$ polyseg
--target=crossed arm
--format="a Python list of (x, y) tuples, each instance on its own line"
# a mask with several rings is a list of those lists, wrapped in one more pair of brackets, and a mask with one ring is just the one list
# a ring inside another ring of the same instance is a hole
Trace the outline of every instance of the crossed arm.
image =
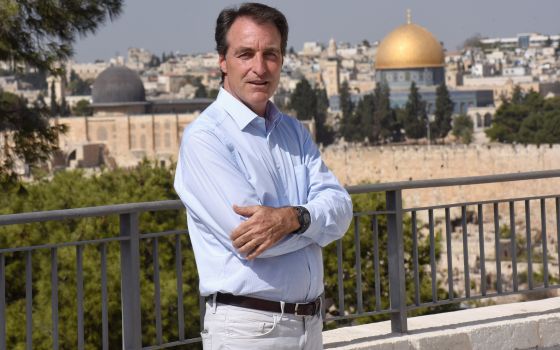
[(248, 259), (263, 258), (286, 254), (313, 244), (325, 245), (335, 239), (340, 238), (347, 228), (352, 213), (351, 202), (348, 195), (321, 161), (318, 150), (314, 147), (308, 160), (309, 178), (308, 203), (303, 204), (311, 213), (311, 225), (304, 235), (296, 235), (290, 234), (299, 228), (296, 211), (290, 207), (275, 208), (262, 205), (255, 190), (238, 167), (226, 146), (214, 134), (201, 132), (189, 136), (184, 140), (180, 151), (175, 182), (175, 188), (188, 209), (191, 220), (213, 234), (220, 243), (239, 257)]

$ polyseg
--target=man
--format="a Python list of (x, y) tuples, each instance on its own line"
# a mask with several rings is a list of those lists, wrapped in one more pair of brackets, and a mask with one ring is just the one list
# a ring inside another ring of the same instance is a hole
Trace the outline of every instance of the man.
[(288, 27), (284, 14), (263, 4), (249, 3), (223, 10), (218, 17), (215, 34), (223, 85), (215, 102), (206, 109), (186, 131), (182, 140), (175, 180), (175, 188), (187, 208), (189, 232), (194, 250), (200, 281), (200, 293), (208, 299), (202, 336), (204, 349), (322, 349), (320, 301), (323, 290), (323, 268), (321, 247), (341, 237), (347, 229), (352, 216), (352, 204), (348, 194), (322, 162), (319, 152), (305, 128), (295, 119), (282, 114), (269, 100), (277, 88), (287, 43)]

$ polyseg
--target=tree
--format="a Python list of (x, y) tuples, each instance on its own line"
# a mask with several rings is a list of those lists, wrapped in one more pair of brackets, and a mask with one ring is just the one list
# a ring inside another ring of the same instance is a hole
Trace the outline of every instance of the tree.
[(481, 48), (482, 46), (482, 35), (479, 33), (475, 33), (464, 41), (463, 45), (463, 49), (474, 48)]
[(445, 81), (436, 89), (435, 114), (435, 119), (431, 127), (431, 139), (441, 138), (445, 138), (449, 132), (452, 128), (452, 120), (453, 108), (454, 108), (452, 100), (450, 99), (449, 92), (446, 86)]
[(407, 138), (418, 139), (426, 136), (426, 132), (427, 122), (428, 122), (425, 103), (422, 99), (415, 82), (411, 82), (410, 91), (402, 119), (403, 117), (402, 123), (404, 127)]
[[(548, 106), (554, 105), (553, 99), (545, 101), (543, 97), (539, 94), (531, 90), (525, 96), (519, 86), (515, 86), (510, 100), (504, 100), (496, 112), (491, 127), (485, 131), (487, 135), (491, 140), (505, 143), (522, 142), (527, 142), (531, 139), (531, 143), (538, 143), (536, 138), (527, 134), (532, 128), (527, 124), (523, 132), (523, 136), (520, 136), (521, 127), (525, 120), (532, 113), (538, 113), (547, 110), (552, 110)], [(532, 120), (526, 123), (533, 123)]]
[(73, 114), (77, 116), (91, 116), (93, 112), (89, 101), (84, 99), (83, 99), (79, 101), (78, 101), (73, 109)]
[(373, 118), (374, 120), (374, 124), (379, 124), (380, 128), (380, 141), (390, 141), (397, 142), (401, 140), (401, 125), (397, 121), (395, 110), (391, 108), (390, 99), (390, 88), (386, 81), (382, 81), (377, 84), (374, 93), (374, 99), (375, 109)]
[(468, 144), (472, 142), (472, 140), (474, 125), (472, 119), (468, 116), (463, 114), (458, 116), (454, 119), (453, 126), (453, 130), (452, 132), (454, 136), (460, 139), (463, 143)]
[(367, 137), (370, 143), (377, 143), (379, 138), (380, 130), (380, 125), (379, 121), (374, 120), (374, 115), (376, 107), (375, 104), (375, 99), (373, 94), (366, 94), (359, 102), (356, 107), (355, 114), (355, 119), (359, 126), (360, 131), (359, 136), (361, 139)]
[(204, 85), (199, 81), (197, 85), (197, 88), (195, 92), (195, 98), (207, 98), (208, 96), (208, 94)]
[(310, 120), (314, 117), (317, 110), (317, 97), (315, 92), (311, 86), (306, 78), (302, 78), (297, 84), (293, 92), (291, 93), (290, 98), (289, 108), (294, 110), (298, 119), (303, 120)]
[(316, 139), (317, 143), (321, 143), (326, 146), (334, 142), (334, 132), (331, 126), (327, 125), (326, 121), (329, 104), (328, 96), (325, 89), (314, 88), (314, 90), (316, 101), (315, 123), (316, 125)]
[(57, 116), (59, 113), (59, 107), (57, 101), (56, 91), (54, 81), (52, 81), (50, 87), (50, 114), (53, 116)]
[(0, 186), (4, 187), (17, 181), (18, 175), (15, 168), (18, 160), (31, 165), (47, 160), (52, 152), (58, 149), (57, 136), (59, 132), (65, 132), (66, 128), (64, 125), (50, 125), (48, 120), (49, 112), (46, 106), (39, 101), (30, 107), (27, 100), (14, 94), (0, 90), (0, 146), (2, 150), (0, 154)]
[(2, 21), (0, 28), (0, 61), (15, 62), (21, 62), (37, 68), (54, 72), (61, 72), (56, 66), (56, 62), (64, 62), (72, 56), (73, 51), (72, 47), (77, 37), (92, 33), (108, 19), (114, 19), (121, 14), (123, 0), (100, 0), (68, 1), (45, 1), (19, 0), (17, 1), (3, 1), (0, 7), (0, 17)]
[(339, 130), (340, 136), (344, 137), (345, 140), (350, 141), (359, 141), (363, 140), (361, 127), (359, 119), (355, 116), (353, 103), (351, 99), (348, 82), (344, 81), (340, 88), (340, 108), (342, 112), (342, 116)]
[[(108, 19), (115, 19), (121, 12), (123, 0), (46, 1), (17, 0), (19, 1), (2, 1), (0, 5), (0, 16), (2, 25), (0, 27), (0, 61), (24, 64), (55, 75), (63, 73), (59, 64), (72, 56), (72, 46), (77, 38), (93, 32)], [(49, 126), (48, 117), (48, 110), (41, 106), (27, 107), (26, 101), (0, 91), (2, 103), (0, 110), (0, 136), (4, 140), (0, 157), (0, 182), (17, 178), (13, 167), (18, 158), (32, 166), (41, 161), (45, 161), (56, 148), (57, 133), (66, 130), (59, 126)], [(53, 95), (52, 109), (55, 110), (56, 99)]]
[(73, 70), (72, 70), (70, 74), (70, 80), (68, 86), (68, 90), (70, 93), (70, 95), (91, 95), (92, 91), (91, 86), (93, 82), (90, 80), (85, 80), (81, 79), (79, 75)]

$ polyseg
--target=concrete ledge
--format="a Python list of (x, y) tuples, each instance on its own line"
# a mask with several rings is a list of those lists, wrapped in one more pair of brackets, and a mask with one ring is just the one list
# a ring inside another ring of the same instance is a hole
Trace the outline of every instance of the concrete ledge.
[(323, 332), (324, 345), (325, 349), (333, 349), (348, 350), (352, 349), (369, 350), (415, 350), (440, 349), (461, 350), (465, 349), (487, 350), (538, 349), (560, 349), (560, 297), (535, 301), (498, 305), (418, 317), (408, 318), (409, 333), (404, 335), (391, 333), (389, 321), (336, 329)]

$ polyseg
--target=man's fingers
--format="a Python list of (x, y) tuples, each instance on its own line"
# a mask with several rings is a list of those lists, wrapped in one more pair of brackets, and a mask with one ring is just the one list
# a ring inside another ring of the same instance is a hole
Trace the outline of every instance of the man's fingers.
[(233, 208), (234, 212), (238, 214), (243, 216), (248, 217), (252, 216), (255, 212), (257, 212), (260, 207), (261, 209), (261, 206), (247, 206), (243, 207), (241, 206), (233, 205)]

